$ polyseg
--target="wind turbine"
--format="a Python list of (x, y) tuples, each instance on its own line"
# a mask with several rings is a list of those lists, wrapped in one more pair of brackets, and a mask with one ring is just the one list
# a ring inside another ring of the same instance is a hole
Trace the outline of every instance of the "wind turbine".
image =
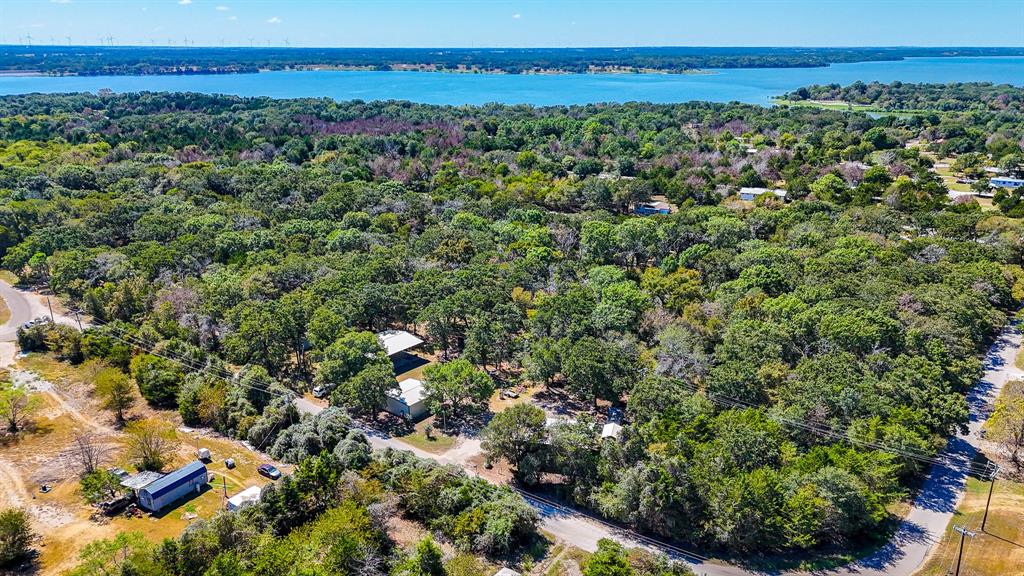
[(290, 47), (290, 43), (288, 38), (285, 38), (284, 41), (284, 43), (286, 47)]
[(30, 33), (28, 34), (27, 34), (25, 38), (26, 40), (27, 46), (31, 47), (32, 45), (32, 41), (33, 39)]
[(249, 39), (250, 44), (250, 48), (254, 47), (254, 38), (252, 37), (247, 38)]
[(67, 44), (69, 46), (71, 46), (72, 41), (70, 36), (66, 36)]

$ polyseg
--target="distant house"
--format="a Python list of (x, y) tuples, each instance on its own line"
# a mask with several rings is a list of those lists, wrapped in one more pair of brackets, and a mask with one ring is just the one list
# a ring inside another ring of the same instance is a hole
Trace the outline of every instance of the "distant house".
[(252, 486), (231, 497), (227, 501), (227, 509), (231, 511), (238, 510), (244, 506), (258, 502), (261, 494), (262, 490), (259, 486)]
[(781, 200), (785, 201), (787, 194), (786, 190), (776, 189), (771, 189), (759, 187), (742, 187), (739, 192), (739, 199), (745, 201), (753, 201), (758, 197), (764, 194), (771, 193)]
[(157, 512), (191, 493), (199, 493), (208, 482), (208, 475), (206, 467), (202, 462), (197, 460), (162, 477), (137, 490), (138, 503), (140, 507), (151, 512)]
[(387, 392), (385, 409), (390, 413), (400, 416), (415, 419), (427, 414), (427, 410), (424, 386), (420, 379), (410, 378), (397, 383), (399, 387)]
[(389, 357), (422, 344), (423, 340), (408, 332), (403, 330), (385, 330), (376, 335), (380, 344), (386, 351)]
[(993, 166), (985, 166), (983, 169), (984, 172), (990, 174), (1001, 175), (1007, 172), (1005, 169)]
[(1007, 177), (995, 177), (990, 179), (990, 186), (994, 187), (1011, 188), (1018, 188), (1024, 186), (1024, 179)]
[(646, 216), (658, 214), (671, 214), (671, 208), (669, 204), (665, 202), (646, 202), (637, 204), (633, 212), (638, 215)]

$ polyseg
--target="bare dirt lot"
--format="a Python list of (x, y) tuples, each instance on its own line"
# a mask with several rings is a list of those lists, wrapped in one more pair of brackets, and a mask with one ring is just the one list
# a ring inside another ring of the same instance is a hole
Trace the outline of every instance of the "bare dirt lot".
[[(271, 481), (256, 474), (258, 464), (272, 461), (235, 440), (222, 437), (212, 432), (181, 427), (177, 412), (152, 410), (139, 398), (129, 418), (157, 417), (174, 425), (179, 448), (168, 470), (195, 459), (197, 447), (210, 449), (213, 459), (207, 466), (213, 481), (210, 488), (196, 497), (177, 503), (157, 516), (130, 517), (122, 516), (96, 521), (90, 519), (95, 510), (84, 501), (79, 490), (79, 471), (72, 454), (76, 434), (88, 433), (92, 441), (108, 447), (104, 465), (133, 469), (123, 447), (125, 434), (116, 427), (113, 417), (101, 408), (91, 393), (92, 387), (87, 369), (62, 363), (44, 355), (30, 355), (19, 359), (11, 369), (12, 379), (34, 390), (43, 403), (33, 425), (15, 437), (7, 436), (0, 440), (0, 506), (25, 508), (31, 516), (34, 530), (40, 537), (38, 547), (40, 554), (33, 572), (42, 575), (61, 573), (77, 564), (79, 550), (88, 542), (112, 537), (121, 531), (137, 530), (153, 541), (178, 535), (195, 518), (209, 518), (223, 508), (225, 490), (230, 496), (249, 486), (263, 486)], [(224, 458), (234, 458), (236, 467), (228, 471)], [(52, 487), (48, 493), (40, 492), (44, 484)], [(291, 467), (277, 465), (285, 473)]]

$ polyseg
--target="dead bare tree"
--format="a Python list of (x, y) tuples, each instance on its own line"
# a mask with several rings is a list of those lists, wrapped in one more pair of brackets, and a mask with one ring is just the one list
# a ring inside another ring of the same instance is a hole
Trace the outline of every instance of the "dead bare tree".
[(77, 469), (82, 476), (92, 473), (100, 467), (112, 448), (100, 441), (95, 435), (88, 432), (76, 432), (72, 444), (66, 452), (67, 457), (75, 464)]

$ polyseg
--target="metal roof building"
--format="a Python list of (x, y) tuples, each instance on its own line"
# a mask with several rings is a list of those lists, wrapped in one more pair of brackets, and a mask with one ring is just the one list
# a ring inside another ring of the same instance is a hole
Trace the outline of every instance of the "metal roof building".
[(398, 383), (398, 388), (388, 391), (386, 399), (386, 410), (395, 415), (413, 418), (418, 418), (427, 412), (425, 390), (421, 381), (413, 378), (408, 378)]
[(419, 345), (423, 343), (423, 340), (408, 332), (403, 330), (385, 330), (376, 335), (378, 340), (381, 345), (385, 349), (388, 356), (392, 356), (399, 353)]
[(156, 512), (177, 501), (190, 493), (199, 493), (208, 481), (207, 469), (203, 463), (197, 460), (182, 467), (141, 488), (137, 492), (139, 506), (151, 512)]

